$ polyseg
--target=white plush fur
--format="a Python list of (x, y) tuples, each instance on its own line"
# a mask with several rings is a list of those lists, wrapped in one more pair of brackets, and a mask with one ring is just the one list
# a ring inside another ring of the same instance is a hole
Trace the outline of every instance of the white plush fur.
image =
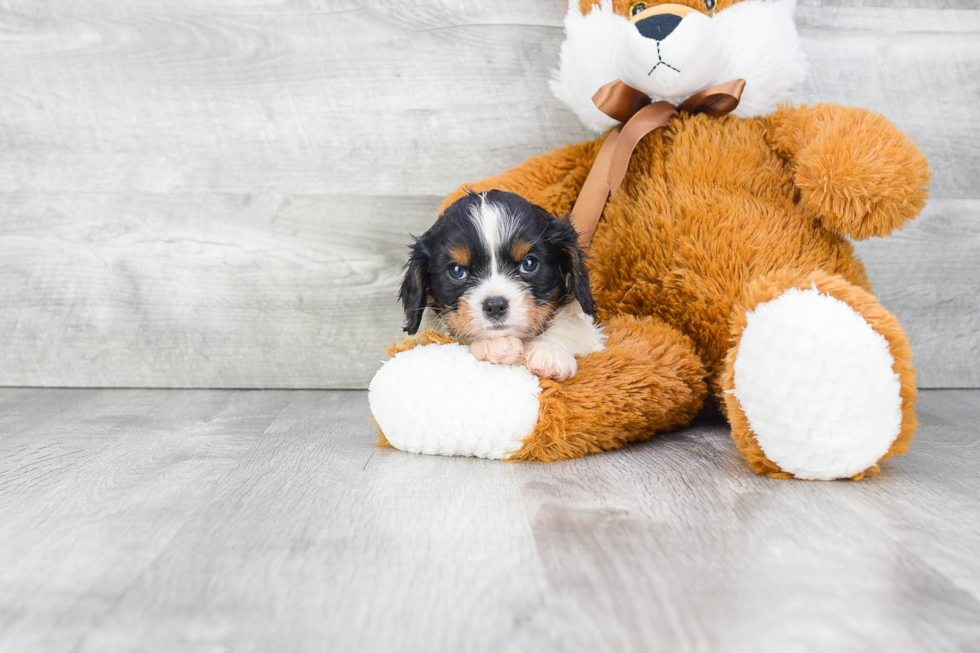
[[(747, 81), (741, 102), (734, 114), (741, 117), (753, 117), (771, 113), (779, 103), (789, 100), (793, 89), (804, 80), (807, 69), (806, 56), (793, 20), (796, 0), (744, 0), (710, 17), (698, 12), (689, 13), (673, 32), (659, 43), (643, 37), (627, 18), (613, 13), (612, 3), (605, 1), (583, 17), (578, 2), (571, 2), (565, 20), (566, 40), (562, 46), (559, 66), (553, 75), (552, 88), (556, 96), (570, 107), (587, 127), (602, 133), (617, 123), (594, 107), (592, 97), (601, 86), (619, 79), (645, 93), (654, 101), (665, 100), (677, 105), (700, 90), (739, 78)], [(661, 59), (670, 66), (655, 66)]]
[(616, 121), (598, 110), (591, 99), (599, 88), (620, 77), (616, 61), (616, 46), (629, 24), (627, 19), (613, 13), (611, 0), (603, 0), (601, 7), (594, 8), (587, 16), (582, 14), (578, 3), (572, 0), (564, 21), (566, 38), (561, 48), (559, 68), (554, 71), (551, 87), (555, 95), (575, 112), (586, 127), (598, 132), (606, 131), (616, 125)]
[(464, 455), (503, 460), (521, 448), (524, 439), (532, 433), (538, 418), (540, 386), (538, 378), (521, 366), (494, 365), (476, 360), (464, 346), (456, 344), (438, 345), (433, 344), (402, 352), (385, 363), (372, 380), (369, 389), (369, 401), (372, 414), (391, 445), (401, 450), (416, 453), (446, 455)]
[(808, 71), (808, 59), (794, 22), (796, 0), (746, 0), (718, 13), (714, 19), (728, 36), (732, 49), (727, 61), (728, 69), (717, 76), (713, 84), (741, 78), (747, 81), (739, 106), (733, 113), (740, 117), (755, 117), (772, 113), (779, 104), (790, 100), (793, 92), (804, 80)]
[(898, 436), (901, 426), (901, 386), (886, 339), (844, 302), (821, 293), (815, 288), (804, 291), (793, 289), (749, 312), (734, 366), (734, 393), (761, 448), (769, 459), (799, 478), (825, 480), (851, 477), (877, 463)]

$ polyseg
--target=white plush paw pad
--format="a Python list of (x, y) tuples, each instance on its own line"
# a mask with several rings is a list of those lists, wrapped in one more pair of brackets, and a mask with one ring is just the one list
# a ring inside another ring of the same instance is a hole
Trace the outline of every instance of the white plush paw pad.
[(538, 342), (532, 342), (528, 347), (525, 354), (525, 366), (539, 377), (551, 378), (559, 381), (571, 378), (577, 371), (577, 362), (574, 356), (565, 349)]
[(813, 289), (803, 290), (793, 289), (749, 312), (734, 366), (734, 393), (764, 454), (784, 470), (800, 478), (825, 480), (851, 477), (877, 463), (898, 436), (902, 419), (899, 375), (895, 371), (887, 340), (846, 303)]
[(391, 446), (412, 453), (473, 456), (496, 459), (504, 459), (521, 448), (524, 439), (533, 432), (538, 418), (540, 386), (538, 379), (522, 366), (495, 365), (477, 360), (464, 346), (457, 344), (438, 345), (432, 344), (401, 352), (382, 366), (369, 385), (369, 400), (372, 414)]

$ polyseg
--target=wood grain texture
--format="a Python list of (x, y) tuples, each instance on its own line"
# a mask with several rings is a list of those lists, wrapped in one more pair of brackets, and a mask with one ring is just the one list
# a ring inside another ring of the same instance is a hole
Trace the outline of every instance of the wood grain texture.
[(968, 652), (980, 647), (980, 496), (974, 476), (980, 461), (980, 391), (926, 391), (921, 398), (921, 432), (908, 456), (888, 462), (882, 475), (864, 483), (778, 481), (753, 475), (739, 457), (724, 425), (710, 422), (621, 451), (553, 464), (509, 464), (475, 459), (417, 456), (375, 446), (364, 392), (84, 390), (0, 390), (0, 651), (92, 651), (401, 651), (406, 652), (595, 651), (754, 652), (797, 650), (864, 651), (870, 644), (888, 651)]
[[(481, 179), (558, 145), (591, 137), (551, 95), (546, 84), (561, 41), (562, 2), (519, 0), (489, 3), (343, 0), (177, 1), (162, 4), (4, 0), (0, 8), (0, 252), (0, 385), (211, 387), (364, 387), (379, 364), (380, 351), (400, 330), (394, 295), (409, 233), (425, 229), (444, 195), (464, 181)], [(980, 222), (980, 110), (980, 6), (972, 0), (869, 0), (857, 3), (809, 0), (798, 7), (798, 22), (812, 59), (812, 73), (798, 99), (867, 106), (890, 116), (932, 159), (934, 207), (901, 237), (861, 245), (878, 291), (912, 335), (922, 386), (977, 387), (980, 277), (971, 263), (980, 253), (974, 225)]]
[[(152, 381), (165, 386), (285, 387), (356, 386), (363, 383), (365, 370), (379, 365), (401, 319), (394, 290), (406, 250), (405, 236), (390, 225), (421, 233), (438, 205), (434, 198), (329, 195), (311, 196), (229, 194), (108, 194), (95, 192), (68, 197), (20, 194), (15, 201), (0, 205), (0, 224), (16, 221), (20, 210), (43, 212), (45, 219), (19, 226), (16, 233), (0, 233), (0, 251), (7, 251), (6, 268), (25, 272), (6, 289), (0, 319), (7, 333), (0, 370), (0, 384), (63, 386), (109, 385), (140, 386)], [(108, 377), (92, 378), (93, 369), (104, 370)], [(44, 267), (38, 268), (38, 252), (43, 252)]]

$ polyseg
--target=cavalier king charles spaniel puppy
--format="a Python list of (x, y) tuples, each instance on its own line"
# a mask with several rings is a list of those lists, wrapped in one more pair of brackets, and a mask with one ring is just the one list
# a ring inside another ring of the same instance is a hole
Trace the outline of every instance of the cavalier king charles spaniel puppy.
[(555, 218), (544, 209), (513, 193), (492, 190), (480, 193), (469, 193), (449, 206), (430, 229), (414, 241), (399, 296), (406, 315), (405, 332), (415, 334), (423, 324), (440, 331), (467, 345), (478, 359), (499, 364), (523, 364), (536, 375), (563, 381), (577, 373), (576, 358), (603, 349), (605, 337), (595, 320), (596, 308), (576, 231), (568, 220)]

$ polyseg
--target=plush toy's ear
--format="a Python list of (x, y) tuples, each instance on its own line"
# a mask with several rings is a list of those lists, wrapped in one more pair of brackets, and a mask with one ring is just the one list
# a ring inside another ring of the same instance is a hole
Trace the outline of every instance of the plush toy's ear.
[(584, 312), (594, 318), (597, 314), (597, 308), (592, 294), (588, 271), (584, 261), (585, 256), (578, 242), (579, 236), (571, 222), (570, 215), (566, 217), (554, 220), (553, 233), (550, 240), (559, 247), (561, 254), (561, 268), (567, 280), (566, 284), (581, 306)]
[(428, 300), (429, 288), (430, 283), (428, 270), (429, 258), (428, 249), (423, 239), (416, 239), (411, 248), (411, 254), (405, 270), (405, 275), (398, 295), (405, 313), (405, 324), (404, 331), (410, 334), (415, 334), (419, 329)]

